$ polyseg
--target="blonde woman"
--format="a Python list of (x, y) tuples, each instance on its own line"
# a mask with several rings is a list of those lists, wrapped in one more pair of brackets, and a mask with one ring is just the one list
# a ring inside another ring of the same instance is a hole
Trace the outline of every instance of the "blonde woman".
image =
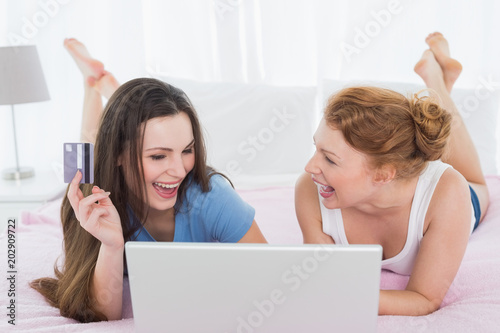
[(462, 66), (449, 56), (448, 43), (440, 33), (433, 33), (425, 40), (431, 49), (425, 51), (415, 69), (436, 98), (414, 96), (409, 98), (389, 90), (372, 87), (356, 87), (342, 90), (331, 97), (325, 110), (323, 119), (314, 136), (316, 152), (305, 168), (306, 172), (296, 183), (296, 212), (305, 243), (368, 244), (379, 244), (383, 246), (382, 268), (410, 276), (406, 290), (380, 290), (379, 315), (426, 315), (438, 309), (460, 266), (470, 234), (481, 222), (488, 206), (488, 192), (477, 153), (461, 118), (449, 94)]

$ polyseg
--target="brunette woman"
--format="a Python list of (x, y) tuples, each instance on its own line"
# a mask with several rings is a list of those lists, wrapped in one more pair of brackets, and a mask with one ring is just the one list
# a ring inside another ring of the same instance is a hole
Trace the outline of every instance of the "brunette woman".
[[(61, 208), (64, 242), (64, 262), (61, 269), (55, 268), (56, 278), (43, 278), (33, 281), (31, 285), (46, 297), (51, 304), (59, 308), (62, 315), (84, 322), (119, 319), (122, 315), (123, 276), (125, 271), (124, 245), (127, 240), (152, 241), (214, 242), (266, 242), (254, 219), (255, 210), (239, 197), (227, 179), (207, 166), (204, 140), (196, 112), (188, 98), (182, 90), (155, 79), (145, 78), (132, 80), (118, 87), (116, 82), (97, 61), (89, 58), (82, 44), (72, 40), (79, 49), (73, 49), (72, 53), (84, 75), (85, 86), (84, 121), (82, 127), (82, 137), (93, 143), (96, 126), (94, 184), (79, 184), (82, 175), (78, 172), (69, 186)], [(103, 113), (101, 98), (102, 90), (111, 95)]]

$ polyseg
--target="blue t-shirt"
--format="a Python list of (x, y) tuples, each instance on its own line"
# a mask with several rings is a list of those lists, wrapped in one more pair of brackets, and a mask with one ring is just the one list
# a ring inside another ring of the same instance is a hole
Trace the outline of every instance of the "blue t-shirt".
[[(209, 191), (204, 193), (199, 185), (193, 182), (189, 186), (186, 191), (182, 206), (178, 208), (175, 218), (175, 223), (174, 242), (223, 242), (234, 243), (239, 241), (247, 232), (252, 224), (255, 214), (255, 209), (242, 200), (226, 179), (220, 175), (216, 174), (210, 178), (209, 185)], [(142, 241), (156, 241), (142, 225), (132, 236), (131, 240)], [(131, 218), (130, 223), (133, 224), (136, 217), (131, 213)]]

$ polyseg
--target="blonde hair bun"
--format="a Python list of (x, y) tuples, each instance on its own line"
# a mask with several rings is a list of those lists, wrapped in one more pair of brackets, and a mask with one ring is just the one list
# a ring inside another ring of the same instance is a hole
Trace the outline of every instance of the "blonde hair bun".
[(428, 96), (419, 97), (420, 93), (407, 98), (401, 94), (391, 90), (377, 87), (351, 87), (343, 89), (331, 96), (324, 112), (324, 118), (330, 127), (341, 130), (346, 142), (355, 149), (367, 155), (372, 167), (377, 168), (387, 164), (395, 167), (397, 171), (396, 178), (408, 178), (419, 174), (426, 167), (426, 162), (439, 159), (444, 154), (451, 127), (451, 115)]

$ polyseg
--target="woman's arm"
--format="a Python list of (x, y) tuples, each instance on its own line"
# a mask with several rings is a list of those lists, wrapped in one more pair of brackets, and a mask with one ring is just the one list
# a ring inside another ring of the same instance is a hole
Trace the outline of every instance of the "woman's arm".
[(322, 220), (317, 187), (312, 180), (310, 174), (304, 172), (297, 181), (295, 188), (295, 206), (297, 218), (302, 231), (304, 243), (318, 244), (319, 243), (334, 243), (332, 237), (324, 233), (322, 229)]
[(267, 241), (263, 235), (255, 220), (254, 220), (250, 228), (247, 232), (238, 242), (239, 243), (267, 243)]
[(122, 318), (122, 305), (123, 283), (123, 257), (124, 247), (113, 247), (102, 244), (101, 245), (91, 286), (91, 295), (96, 301), (96, 309), (104, 314), (108, 320), (118, 320)]
[(380, 291), (379, 314), (384, 315), (426, 315), (437, 310), (454, 279), (462, 261), (470, 234), (471, 222), (471, 211), (470, 194), (466, 180), (455, 169), (448, 169), (442, 176), (434, 192), (427, 214), (429, 225), (423, 237), (413, 271), (406, 289), (402, 291), (390, 290), (384, 290)]
[[(106, 316), (108, 320), (121, 319), (122, 305), (123, 277), (123, 260), (124, 242), (120, 219), (119, 215), (109, 197), (109, 192), (105, 192), (96, 186), (92, 190), (92, 194), (85, 198), (79, 187), (79, 182), (82, 177), (82, 173), (78, 172), (71, 183), (67, 195), (73, 209), (76, 217), (84, 229), (101, 242), (100, 249), (91, 283), (90, 298), (95, 303), (95, 308)], [(86, 250), (82, 249), (82, 256)]]

